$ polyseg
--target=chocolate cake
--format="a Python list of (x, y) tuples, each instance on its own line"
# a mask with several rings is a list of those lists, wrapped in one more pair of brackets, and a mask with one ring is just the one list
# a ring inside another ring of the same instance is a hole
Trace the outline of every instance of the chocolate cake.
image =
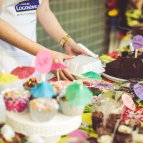
[(104, 72), (108, 75), (119, 78), (123, 79), (138, 78), (142, 78), (143, 76), (143, 66), (142, 59), (138, 58), (130, 58), (118, 57), (117, 60), (111, 62), (106, 64), (106, 72)]
[(131, 128), (124, 125), (120, 125), (117, 130), (115, 134), (114, 141), (116, 143), (131, 143), (132, 141), (132, 129)]
[(96, 111), (92, 113), (92, 127), (96, 132), (98, 135), (99, 136), (105, 135), (109, 135), (111, 136), (114, 130), (114, 128), (116, 124), (118, 119), (120, 119), (121, 115), (119, 114), (110, 114), (107, 120), (107, 122), (105, 126), (103, 126), (103, 118), (104, 116), (102, 112), (98, 112)]
[(96, 132), (96, 128), (100, 126), (100, 125), (103, 121), (103, 113), (102, 112), (98, 112), (96, 111), (92, 113), (92, 127)]

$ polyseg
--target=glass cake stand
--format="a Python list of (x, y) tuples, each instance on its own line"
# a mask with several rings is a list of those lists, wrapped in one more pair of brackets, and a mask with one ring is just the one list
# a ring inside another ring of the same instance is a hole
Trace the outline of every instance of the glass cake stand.
[(60, 139), (62, 135), (65, 135), (77, 129), (80, 125), (82, 121), (82, 117), (81, 115), (77, 116), (67, 116), (63, 114), (58, 112), (53, 119), (47, 122), (41, 123), (34, 122), (31, 118), (29, 112), (20, 113), (16, 113), (7, 111), (6, 114), (6, 123), (12, 127), (15, 132), (20, 133), (28, 137), (34, 134), (36, 134), (42, 137), (45, 141), (45, 143), (55, 143)]

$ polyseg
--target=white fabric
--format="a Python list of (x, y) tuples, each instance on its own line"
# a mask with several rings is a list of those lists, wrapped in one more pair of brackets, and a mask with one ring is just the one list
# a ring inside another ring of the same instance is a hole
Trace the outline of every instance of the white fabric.
[[(0, 17), (7, 22), (21, 33), (30, 39), (34, 41), (36, 41), (36, 20), (37, 22), (36, 15), (36, 10), (41, 2), (43, 0), (3, 0), (2, 3), (2, 8), (1, 12)], [(35, 57), (15, 47), (8, 44), (1, 40), (0, 41), (0, 69), (4, 69), (5, 71), (5, 72), (9, 73), (15, 68), (20, 65), (27, 66), (32, 66), (32, 65), (34, 58)], [(17, 86), (15, 87), (22, 88), (22, 84), (23, 80), (19, 80), (21, 84), (16, 83), (15, 86), (13, 82), (12, 87)], [(3, 86), (0, 86), (0, 90), (3, 89)]]

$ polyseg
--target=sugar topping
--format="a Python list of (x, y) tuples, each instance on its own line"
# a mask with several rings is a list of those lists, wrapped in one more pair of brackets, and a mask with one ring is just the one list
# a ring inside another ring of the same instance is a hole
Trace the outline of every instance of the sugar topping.
[(49, 111), (54, 109), (58, 109), (59, 107), (59, 106), (56, 100), (55, 99), (47, 98), (39, 98), (35, 99), (34, 98), (31, 102), (30, 100), (30, 108), (35, 109), (33, 110), (44, 111), (42, 110), (46, 111)]
[(129, 127), (124, 125), (120, 125), (118, 129), (119, 132), (122, 133), (127, 134), (131, 134), (132, 132), (132, 128)]
[(6, 99), (11, 99), (9, 98), (14, 99), (26, 98), (30, 98), (31, 95), (29, 91), (13, 90), (9, 91), (7, 91), (4, 95), (5, 100)]

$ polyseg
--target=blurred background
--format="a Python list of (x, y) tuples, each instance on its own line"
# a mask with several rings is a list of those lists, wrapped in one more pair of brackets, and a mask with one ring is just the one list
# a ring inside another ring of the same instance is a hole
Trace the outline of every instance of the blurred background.
[[(101, 54), (103, 53), (107, 53), (108, 49), (109, 36), (105, 36), (109, 34), (110, 33), (106, 33), (105, 28), (106, 30), (106, 14), (105, 16), (106, 10), (105, 6), (107, 1), (108, 0), (50, 0), (50, 5), (51, 9), (54, 13), (62, 26), (65, 30), (77, 43), (81, 43), (87, 47), (95, 53)], [(64, 52), (64, 51), (51, 37), (47, 35), (39, 25), (37, 25), (37, 33), (38, 37), (37, 38), (39, 43), (47, 47), (57, 51)]]
[[(125, 34), (131, 30), (133, 26), (143, 21), (142, 14), (142, 6), (143, 0), (50, 0), (50, 5), (51, 9), (54, 13), (62, 26), (65, 30), (77, 43), (81, 43), (95, 53), (100, 55), (105, 54), (124, 47), (131, 43), (131, 37)], [(44, 31), (37, 23), (37, 33), (38, 37), (37, 38), (39, 43), (53, 50), (64, 52), (64, 50), (48, 35)]]

